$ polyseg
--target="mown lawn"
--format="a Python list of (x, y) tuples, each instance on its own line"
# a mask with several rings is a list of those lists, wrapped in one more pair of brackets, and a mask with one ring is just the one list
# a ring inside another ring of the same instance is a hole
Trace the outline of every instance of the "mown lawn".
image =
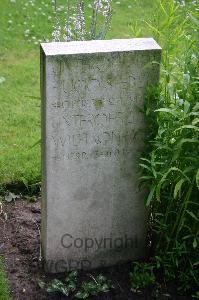
[[(12, 182), (22, 182), (35, 183), (40, 181), (40, 146), (31, 147), (40, 139), (40, 85), (39, 62), (39, 42), (45, 39), (50, 39), (52, 30), (52, 9), (50, 0), (5, 0), (0, 2), (0, 99), (1, 103), (0, 108), (0, 185)], [(146, 25), (141, 21), (153, 13), (153, 6), (150, 0), (136, 1), (128, 0), (114, 1), (114, 12), (112, 24), (112, 28), (107, 37), (108, 38), (126, 38), (133, 37), (133, 32), (144, 37), (150, 35)], [(61, 17), (63, 20), (64, 7), (61, 6)], [(58, 3), (63, 6), (64, 0), (59, 0)]]

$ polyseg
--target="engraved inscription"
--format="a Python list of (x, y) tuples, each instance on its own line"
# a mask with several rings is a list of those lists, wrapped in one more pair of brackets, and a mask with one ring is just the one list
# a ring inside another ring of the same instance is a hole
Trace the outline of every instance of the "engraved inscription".
[[(56, 60), (52, 63), (52, 69), (51, 76), (54, 86), (54, 92), (50, 97), (50, 107), (53, 117), (51, 121), (52, 130), (51, 143), (53, 151), (52, 157), (57, 160), (118, 159), (124, 158), (128, 161), (135, 152), (142, 148), (143, 143), (144, 127), (143, 116), (139, 109), (143, 104), (144, 93), (147, 84), (150, 84), (150, 73), (153, 68), (152, 64), (153, 54), (137, 54), (132, 58), (121, 55), (115, 59), (112, 54), (107, 58), (105, 63), (103, 56), (94, 61), (91, 57), (86, 60), (83, 58)], [(107, 71), (107, 62), (112, 62)]]

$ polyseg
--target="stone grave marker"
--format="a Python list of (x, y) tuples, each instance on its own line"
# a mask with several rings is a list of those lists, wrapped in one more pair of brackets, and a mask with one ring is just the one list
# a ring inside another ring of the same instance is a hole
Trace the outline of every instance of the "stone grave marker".
[(107, 266), (144, 257), (146, 249), (146, 235), (147, 227), (144, 203), (145, 191), (139, 189), (138, 160), (144, 146), (143, 142), (145, 125), (143, 114), (139, 111), (143, 106), (144, 96), (147, 86), (157, 84), (159, 77), (159, 64), (161, 57), (161, 49), (153, 39), (149, 38), (139, 39), (90, 41), (63, 43), (41, 43), (41, 80), (42, 102), (42, 248), (43, 256), (46, 262), (46, 269), (50, 272), (60, 272), (75, 269), (90, 269), (101, 266)]

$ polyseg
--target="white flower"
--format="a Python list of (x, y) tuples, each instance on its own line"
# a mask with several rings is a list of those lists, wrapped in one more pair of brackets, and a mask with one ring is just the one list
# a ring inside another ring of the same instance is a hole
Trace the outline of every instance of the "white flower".
[(175, 143), (176, 139), (174, 138), (173, 137), (170, 141), (171, 144)]
[(30, 29), (28, 29), (24, 31), (25, 36), (26, 35), (29, 35), (30, 31)]

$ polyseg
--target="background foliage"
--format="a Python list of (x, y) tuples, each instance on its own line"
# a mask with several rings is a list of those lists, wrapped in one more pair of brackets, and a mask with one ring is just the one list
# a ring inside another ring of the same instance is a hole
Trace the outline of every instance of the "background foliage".
[[(0, 184), (2, 185), (13, 182), (19, 182), (27, 184), (32, 184), (40, 181), (40, 145), (31, 148), (40, 138), (40, 87), (39, 42), (52, 39), (52, 35), (55, 20), (54, 7), (51, 0), (5, 0), (0, 2), (0, 99), (1, 103), (0, 110)], [(152, 15), (154, 4), (149, 0), (138, 1), (126, 0), (117, 1), (113, 0), (113, 12), (112, 26), (106, 38), (127, 38), (132, 37), (132, 25), (140, 20)], [(57, 9), (62, 27), (64, 26), (66, 7), (66, 0), (57, 0)], [(92, 13), (91, 0), (85, 0), (85, 10), (87, 23), (91, 20)], [(150, 28), (143, 22), (139, 22), (139, 28), (143, 36), (151, 36)]]
[(179, 289), (190, 291), (199, 289), (198, 281), (199, 275), (198, 261), (199, 245), (199, 212), (198, 208), (199, 190), (199, 103), (198, 50), (198, 28), (199, 24), (195, 8), (191, 2), (182, 7), (175, 4), (171, 1), (158, 1), (153, 20), (148, 20), (147, 24), (151, 29), (156, 39), (163, 47), (162, 70), (160, 88), (149, 90), (146, 99), (145, 112), (149, 130), (147, 137), (148, 149), (140, 164), (143, 170), (142, 180), (147, 184), (150, 191), (146, 200), (146, 204), (151, 207), (151, 213), (150, 222), (153, 235), (155, 262), (157, 268), (162, 270), (166, 281), (171, 280), (178, 281)]

